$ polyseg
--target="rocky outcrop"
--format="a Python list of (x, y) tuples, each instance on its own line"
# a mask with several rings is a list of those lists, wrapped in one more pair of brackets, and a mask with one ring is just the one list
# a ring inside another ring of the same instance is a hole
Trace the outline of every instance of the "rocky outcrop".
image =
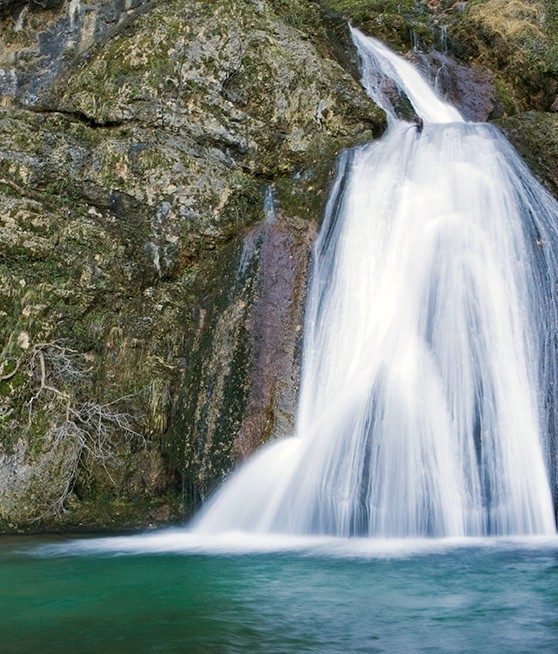
[[(106, 0), (85, 3), (73, 0), (64, 3), (12, 2), (1, 7), (0, 56), (2, 103), (0, 110), (0, 254), (0, 522), (3, 529), (121, 527), (182, 519), (195, 499), (206, 494), (227, 470), (265, 438), (290, 428), (295, 401), (304, 290), (311, 236), (320, 218), (335, 157), (340, 148), (366, 140), (383, 130), (383, 116), (338, 62), (349, 59), (349, 37), (343, 23), (312, 1), (260, 0), (151, 2)], [(265, 222), (264, 196), (273, 187), (277, 216)]]
[[(0, 529), (111, 528), (163, 523), (183, 518), (233, 466), (266, 439), (291, 430), (297, 391), (305, 287), (312, 239), (319, 222), (337, 151), (382, 133), (385, 118), (360, 89), (349, 33), (338, 12), (417, 60), (472, 119), (497, 118), (549, 189), (556, 191), (556, 122), (553, 114), (516, 113), (524, 109), (554, 111), (555, 74), (552, 5), (529, 2), (519, 30), (491, 19), (492, 0), (474, 3), (417, 3), (405, 0), (170, 0), (0, 0), (0, 498)], [(426, 55), (432, 43), (449, 52)], [(518, 3), (510, 0), (505, 11), (516, 12)]]
[(439, 35), (434, 28), (432, 15), (433, 7), (433, 2), (409, 0), (323, 0), (323, 4), (341, 14), (355, 26), (363, 31), (387, 42), (393, 48), (399, 51), (407, 51), (413, 49), (429, 51), (439, 43)]
[(504, 112), (510, 114), (531, 109), (539, 111), (551, 111), (558, 93), (558, 29), (557, 25), (558, 9), (554, 0), (484, 0), (480, 2), (464, 4), (452, 20), (448, 29), (448, 44), (450, 51), (470, 65), (482, 66), (491, 70), (495, 77), (496, 90)]
[(5, 0), (0, 6), (0, 18), (2, 30), (0, 54), (0, 97), (15, 99), (20, 105), (37, 108), (47, 106), (52, 100), (51, 94), (53, 85), (74, 71), (77, 64), (95, 48), (101, 46), (132, 21), (140, 13), (148, 10), (154, 0), (97, 0), (93, 2), (82, 2), (78, 0)]
[(558, 113), (543, 113), (530, 111), (521, 114), (503, 119), (497, 122), (498, 126), (514, 144), (521, 156), (550, 192), (558, 199)]
[(479, 2), (456, 3), (446, 11), (447, 42), (450, 53), (476, 70), (489, 70), (493, 80), (495, 102), (489, 118), (502, 119), (497, 122), (545, 186), (558, 198), (558, 178), (556, 166), (556, 143), (558, 136), (555, 114), (558, 108), (558, 6), (551, 0), (483, 0)]

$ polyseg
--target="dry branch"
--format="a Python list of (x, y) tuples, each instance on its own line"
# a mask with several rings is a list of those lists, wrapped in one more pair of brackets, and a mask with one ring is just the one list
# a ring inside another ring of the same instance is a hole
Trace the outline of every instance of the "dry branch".
[[(69, 462), (64, 478), (63, 490), (52, 505), (52, 509), (59, 512), (64, 510), (64, 502), (73, 489), (79, 466), (83, 463), (83, 456), (86, 452), (93, 460), (99, 462), (111, 479), (108, 465), (114, 457), (114, 437), (118, 434), (128, 442), (136, 439), (143, 447), (146, 443), (145, 437), (133, 428), (133, 417), (128, 413), (119, 410), (119, 406), (130, 396), (121, 397), (114, 401), (102, 404), (90, 401), (77, 401), (74, 391), (89, 378), (90, 368), (83, 354), (58, 342), (37, 344), (29, 351), (27, 371), (34, 391), (28, 403), (29, 421), (31, 423), (36, 404), (42, 398), (57, 402), (65, 417), (62, 423), (54, 426), (45, 435), (45, 439), (49, 441), (49, 452), (54, 456), (63, 448), (68, 448), (74, 453), (69, 458)], [(44, 461), (45, 466), (48, 462), (48, 454)]]

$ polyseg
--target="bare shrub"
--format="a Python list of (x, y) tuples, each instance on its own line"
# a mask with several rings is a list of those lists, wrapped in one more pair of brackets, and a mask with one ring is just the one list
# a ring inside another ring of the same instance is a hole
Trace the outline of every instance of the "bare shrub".
[(133, 440), (143, 446), (147, 443), (145, 437), (133, 428), (132, 416), (120, 408), (129, 397), (122, 397), (107, 403), (78, 400), (79, 392), (89, 380), (91, 369), (85, 355), (58, 342), (36, 344), (26, 353), (28, 373), (33, 394), (28, 403), (29, 425), (40, 402), (51, 418), (58, 418), (43, 436), (43, 442), (48, 445), (48, 451), (41, 456), (38, 471), (45, 471), (51, 467), (56, 456), (65, 461), (64, 469), (59, 470), (59, 491), (51, 508), (58, 513), (64, 511), (64, 502), (73, 490), (79, 466), (83, 464), (85, 453), (93, 461), (101, 464), (112, 481), (108, 464), (114, 459), (115, 438), (120, 436), (127, 444)]

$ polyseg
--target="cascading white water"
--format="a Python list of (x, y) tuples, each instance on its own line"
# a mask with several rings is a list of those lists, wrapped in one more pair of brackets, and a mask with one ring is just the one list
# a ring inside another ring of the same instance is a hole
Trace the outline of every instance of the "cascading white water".
[[(361, 55), (364, 87), (390, 116), (390, 130), (380, 141), (343, 153), (317, 244), (306, 318), (301, 391), (296, 435), (267, 446), (235, 474), (195, 521), (198, 532), (242, 531), (380, 536), (384, 537), (553, 534), (555, 527), (549, 479), (551, 438), (555, 431), (554, 407), (558, 313), (556, 307), (558, 232), (558, 204), (538, 183), (502, 136), (488, 125), (464, 123), (457, 111), (439, 99), (410, 65), (379, 43), (355, 31), (352, 35)], [(386, 76), (405, 92), (425, 124), (422, 130), (397, 118), (383, 89)]]

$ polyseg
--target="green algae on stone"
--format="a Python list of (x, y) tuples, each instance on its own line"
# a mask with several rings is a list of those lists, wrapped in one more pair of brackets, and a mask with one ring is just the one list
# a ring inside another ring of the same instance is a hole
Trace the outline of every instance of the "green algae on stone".
[(386, 41), (389, 45), (397, 50), (408, 50), (414, 47), (429, 49), (434, 41), (434, 36), (431, 17), (428, 8), (415, 0), (322, 0), (326, 6), (337, 11), (347, 18), (354, 26), (375, 37)]
[[(308, 247), (306, 236), (320, 218), (329, 175), (339, 149), (361, 142), (382, 131), (385, 119), (337, 59), (351, 56), (347, 27), (316, 4), (296, 0), (248, 3), (175, 0), (139, 14), (104, 40), (94, 40), (86, 56), (68, 55), (61, 74), (45, 86), (31, 112), (12, 95), (0, 112), (0, 199), (3, 208), (0, 241), (3, 319), (0, 325), (0, 377), (14, 374), (0, 383), (1, 462), (21, 473), (17, 493), (2, 505), (5, 487), (0, 484), (0, 521), (12, 529), (132, 526), (175, 518), (186, 510), (182, 477), (186, 473), (203, 493), (225, 474), (235, 458), (235, 440), (244, 433), (242, 451), (273, 432), (273, 420), (287, 423), (294, 408), (295, 355)], [(283, 215), (273, 238), (282, 259), (270, 261), (253, 292), (237, 288), (223, 305), (216, 289), (234, 287), (239, 243), (263, 219), (263, 191), (270, 183), (276, 186), (278, 209)], [(241, 318), (259, 311), (277, 265), (292, 265), (285, 288), (297, 289), (280, 309), (284, 356), (279, 370), (265, 376), (265, 395), (254, 396), (268, 339), (257, 344)], [(221, 406), (215, 404), (214, 429), (206, 441), (183, 435), (179, 458), (172, 455), (170, 442), (182, 435), (171, 423), (180, 397), (207, 383), (194, 374), (198, 360), (226, 381)], [(66, 413), (91, 406), (108, 408), (114, 427), (106, 443), (110, 461), (73, 448), (76, 433), (72, 431), (53, 459), (46, 456), (54, 434), (66, 427)], [(78, 380), (68, 371), (41, 392), (41, 358), (50, 348), (62, 348), (84, 363), (87, 374)], [(213, 333), (199, 332), (211, 314), (222, 327)], [(58, 480), (49, 494), (41, 492), (48, 479), (41, 461)], [(16, 38), (34, 38), (31, 20)], [(331, 34), (343, 34), (343, 49), (333, 42)], [(34, 61), (16, 60), (24, 73)], [(291, 243), (296, 246), (296, 266), (289, 258)], [(64, 21), (62, 14), (52, 13), (48, 21)], [(116, 415), (126, 416), (119, 430)], [(138, 437), (129, 439), (126, 424)], [(248, 427), (262, 424), (261, 434)], [(292, 325), (292, 343), (285, 337)]]

